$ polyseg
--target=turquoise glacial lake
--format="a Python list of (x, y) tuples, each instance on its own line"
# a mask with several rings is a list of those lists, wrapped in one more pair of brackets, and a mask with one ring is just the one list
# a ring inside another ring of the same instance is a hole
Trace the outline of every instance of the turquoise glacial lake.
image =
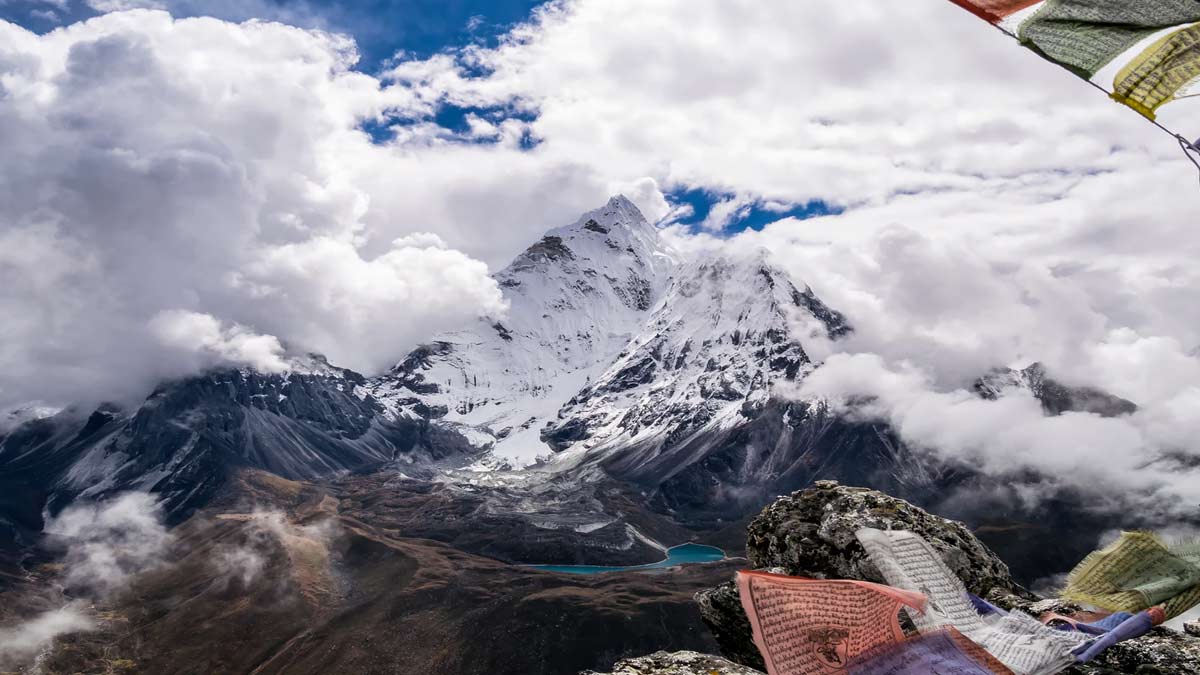
[(633, 566), (554, 565), (529, 565), (533, 569), (553, 572), (577, 574), (593, 574), (626, 571), (640, 571), (671, 567), (679, 565), (714, 562), (724, 560), (726, 556), (721, 549), (710, 546), (688, 543), (668, 549), (666, 558), (660, 562)]

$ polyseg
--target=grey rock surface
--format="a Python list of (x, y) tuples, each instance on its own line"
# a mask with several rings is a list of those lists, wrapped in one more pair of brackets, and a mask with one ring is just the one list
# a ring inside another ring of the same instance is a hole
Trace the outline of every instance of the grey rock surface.
[(1114, 417), (1135, 413), (1139, 409), (1135, 403), (1092, 387), (1073, 387), (1065, 385), (1052, 378), (1043, 364), (1035, 363), (1022, 370), (1014, 370), (1006, 368), (994, 370), (977, 381), (974, 388), (981, 397), (992, 400), (998, 398), (1011, 389), (1024, 389), (1037, 398), (1047, 415), (1060, 415), (1066, 412), (1087, 412), (1107, 417)]
[(580, 675), (761, 675), (760, 671), (745, 667), (721, 658), (689, 651), (671, 652), (664, 651), (641, 657), (626, 659), (617, 663), (611, 673), (603, 674), (592, 671), (586, 671)]
[(858, 579), (881, 583), (885, 581), (855, 537), (855, 532), (863, 527), (912, 531), (929, 541), (947, 564), (964, 582), (969, 591), (984, 597), (995, 591), (1033, 597), (1014, 581), (1007, 565), (972, 534), (964, 524), (933, 515), (905, 501), (871, 489), (842, 486), (833, 481), (817, 481), (814, 487), (778, 499), (766, 508), (750, 524), (747, 534), (747, 554), (754, 568), (781, 567), (788, 575), (818, 578)]

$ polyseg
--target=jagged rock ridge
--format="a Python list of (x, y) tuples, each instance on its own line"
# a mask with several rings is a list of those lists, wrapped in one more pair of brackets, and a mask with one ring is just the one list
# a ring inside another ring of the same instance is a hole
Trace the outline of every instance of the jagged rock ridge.
[(1115, 417), (1136, 412), (1138, 407), (1132, 402), (1092, 387), (1073, 387), (1065, 385), (1052, 377), (1042, 363), (1035, 363), (1021, 370), (1003, 368), (994, 370), (978, 380), (973, 388), (984, 399), (995, 399), (1011, 389), (1024, 389), (1038, 399), (1047, 415), (1060, 415), (1066, 412), (1086, 412), (1108, 417)]
[(305, 479), (373, 468), (397, 461), (430, 464), (457, 453), (469, 454), (471, 450), (459, 435), (448, 434), (416, 418), (386, 418), (382, 406), (362, 390), (367, 379), (353, 371), (332, 367), (318, 356), (294, 362), (295, 370), (282, 374), (266, 374), (244, 369), (222, 370), (162, 385), (135, 409), (125, 411), (105, 405), (86, 417), (73, 409), (24, 425), (0, 440), (0, 485), (8, 492), (24, 495), (24, 504), (13, 503), (20, 529), (40, 530), (42, 504), (51, 515), (75, 499), (96, 499), (127, 490), (146, 490), (160, 495), (173, 521), (181, 520), (208, 501), (232, 471), (242, 467), (262, 469), (288, 479)]

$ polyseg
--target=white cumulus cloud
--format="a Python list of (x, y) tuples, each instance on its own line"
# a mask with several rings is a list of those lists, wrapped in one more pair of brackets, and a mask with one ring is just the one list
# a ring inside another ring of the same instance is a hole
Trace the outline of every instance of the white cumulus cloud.
[[(233, 24), (205, 18), (176, 21), (162, 11), (117, 12), (39, 36), (0, 22), (0, 131), (7, 159), (0, 173), (0, 355), (0, 408), (37, 400), (49, 404), (141, 397), (159, 379), (218, 363), (243, 363), (269, 370), (281, 369), (281, 348), (321, 352), (340, 365), (371, 371), (387, 367), (434, 329), (452, 327), (480, 315), (504, 312), (501, 296), (485, 264), (423, 233), (430, 230), (423, 218), (378, 214), (391, 223), (388, 244), (368, 246), (366, 217), (373, 214), (373, 195), (354, 176), (363, 165), (387, 173), (390, 151), (374, 145), (357, 126), (389, 106), (423, 106), (411, 94), (350, 70), (357, 57), (352, 41), (342, 36), (266, 23)], [(386, 192), (413, 190), (402, 170), (390, 177)]]

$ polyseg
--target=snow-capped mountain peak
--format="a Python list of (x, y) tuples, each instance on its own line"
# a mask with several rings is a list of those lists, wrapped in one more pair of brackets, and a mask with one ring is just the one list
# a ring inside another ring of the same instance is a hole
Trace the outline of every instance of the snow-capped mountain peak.
[(434, 414), (441, 424), (450, 425), (490, 450), (495, 466), (523, 467), (550, 452), (540, 437), (540, 429), (557, 414), (560, 407), (612, 363), (662, 297), (677, 263), (677, 256), (632, 202), (619, 195), (570, 224), (550, 231), (495, 276), (511, 308), (504, 318), (485, 317), (471, 328), (438, 336), (398, 365), (390, 376), (376, 380), (371, 392), (397, 414)]
[[(737, 251), (724, 248), (683, 255), (672, 249), (630, 201), (619, 196), (568, 225), (551, 230), (495, 276), (512, 308), (504, 319), (484, 319), (468, 330), (438, 336), (368, 388), (393, 414), (425, 417), (470, 439), (486, 456), (476, 469), (521, 468), (540, 460), (552, 472), (598, 467), (639, 480), (643, 474), (658, 480), (684, 470), (728, 446), (731, 430), (774, 424), (787, 415), (775, 403), (775, 385), (800, 379), (814, 366), (794, 325), (814, 326), (835, 340), (851, 330), (841, 315), (823, 304), (807, 287), (798, 287), (766, 250)], [(771, 471), (748, 459), (746, 471)]]

